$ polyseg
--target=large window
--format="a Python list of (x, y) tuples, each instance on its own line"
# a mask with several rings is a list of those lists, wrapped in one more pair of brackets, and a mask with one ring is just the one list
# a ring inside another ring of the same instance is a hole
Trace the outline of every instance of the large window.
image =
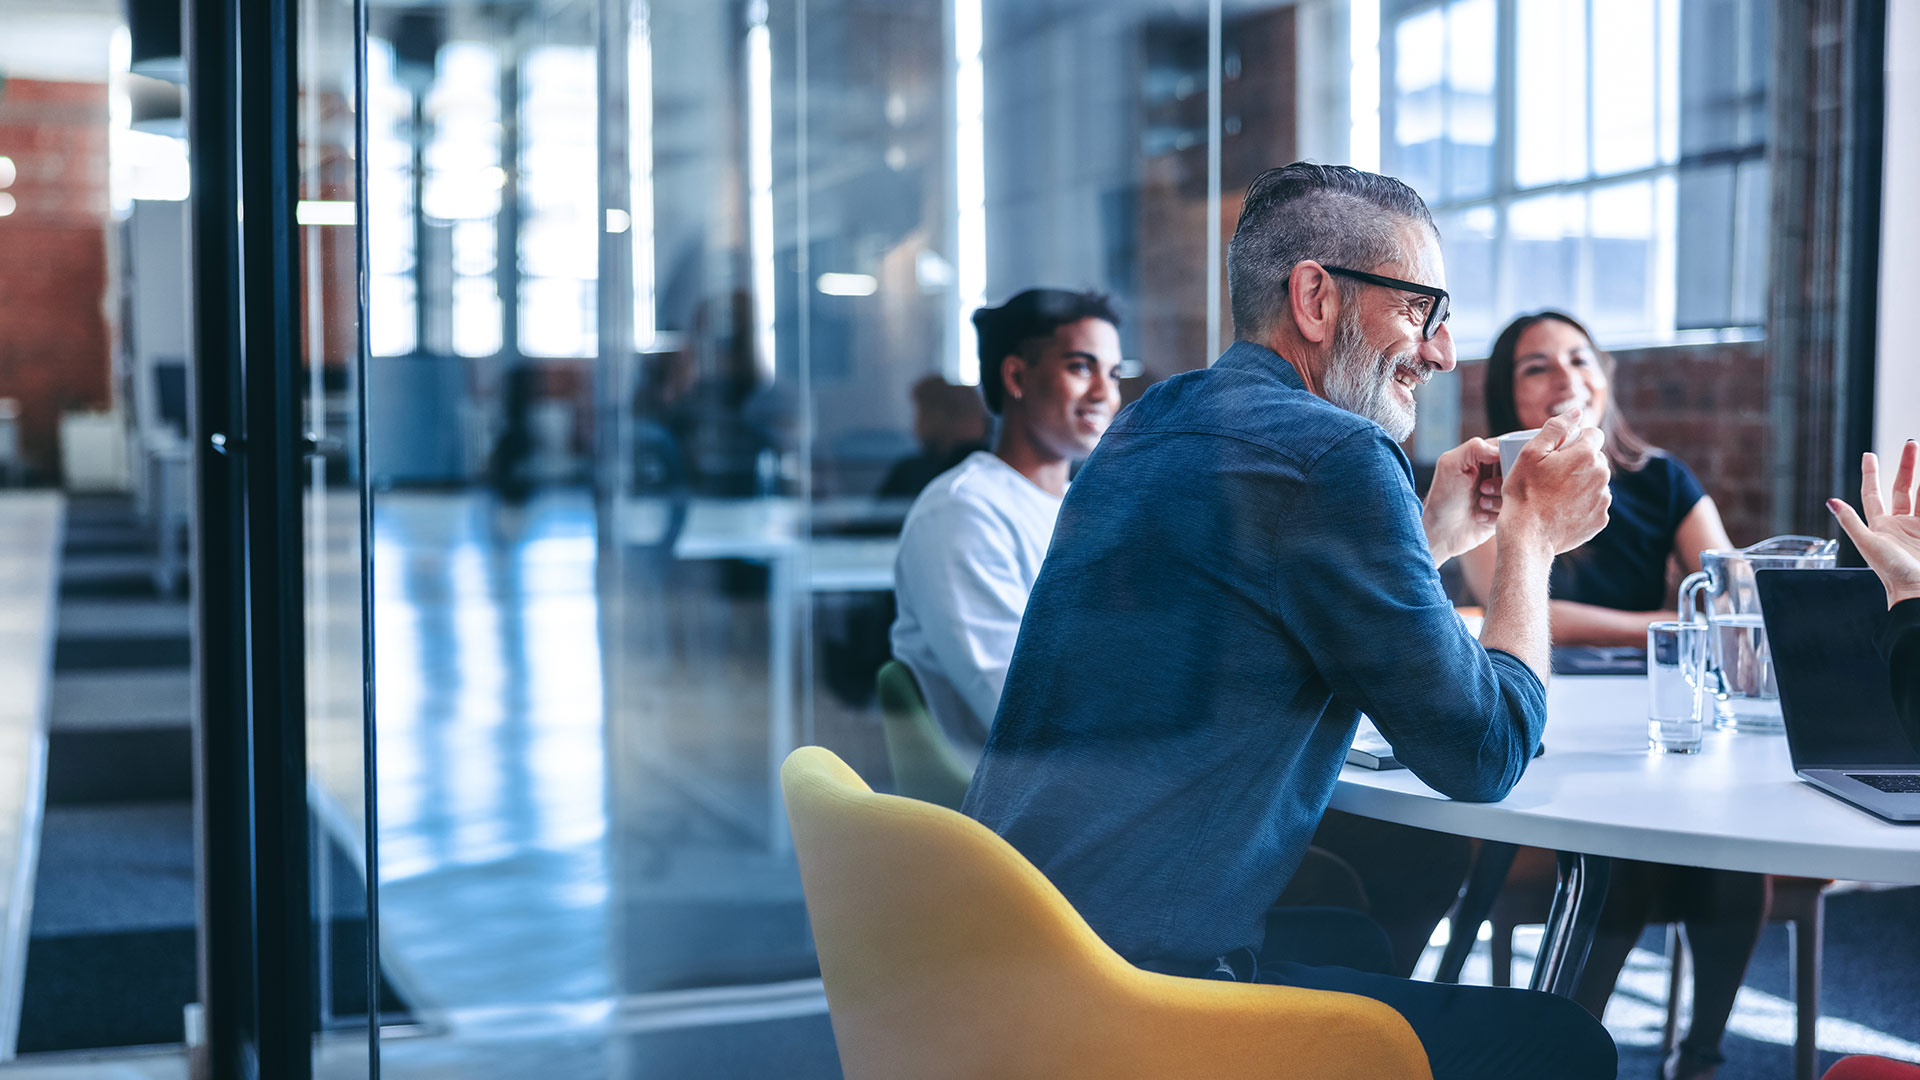
[(1382, 166), (1417, 187), (1436, 212), (1455, 298), (1454, 328), (1463, 355), (1483, 354), (1504, 321), (1517, 312), (1555, 306), (1581, 315), (1610, 344), (1670, 341), (1684, 332), (1756, 327), (1763, 320), (1768, 187), (1765, 159), (1767, 21), (1765, 4), (1746, 0), (1452, 0), (1440, 3), (1388, 2), (1382, 23)]

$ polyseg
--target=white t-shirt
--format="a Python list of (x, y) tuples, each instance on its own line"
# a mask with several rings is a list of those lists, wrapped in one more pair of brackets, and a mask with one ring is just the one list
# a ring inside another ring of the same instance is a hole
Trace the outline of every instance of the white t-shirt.
[(914, 501), (904, 525), (894, 573), (898, 615), (891, 629), (892, 654), (913, 671), (935, 720), (965, 754), (978, 756), (997, 709), (1025, 606), (1047, 550), (1063, 499), (1044, 491), (997, 456), (979, 450), (931, 482)]

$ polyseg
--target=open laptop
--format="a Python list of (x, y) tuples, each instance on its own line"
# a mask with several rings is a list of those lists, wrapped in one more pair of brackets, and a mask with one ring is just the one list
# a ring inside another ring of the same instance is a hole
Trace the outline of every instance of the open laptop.
[(1899, 724), (1889, 689), (1889, 670), (1874, 641), (1886, 612), (1886, 590), (1869, 570), (1760, 570), (1756, 577), (1793, 765), (1799, 778), (1878, 817), (1897, 823), (1920, 823), (1920, 755)]

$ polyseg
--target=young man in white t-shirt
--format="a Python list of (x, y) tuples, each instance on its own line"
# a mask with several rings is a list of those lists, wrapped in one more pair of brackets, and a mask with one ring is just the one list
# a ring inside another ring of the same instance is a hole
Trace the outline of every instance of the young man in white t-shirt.
[(1001, 418), (993, 452), (978, 451), (932, 481), (916, 499), (905, 521), (895, 571), (898, 616), (891, 630), (892, 654), (911, 669), (936, 721), (966, 755), (977, 758), (993, 721), (1027, 601), (1049, 544), (1072, 464), (1090, 453), (1119, 408), (1119, 316), (1101, 294), (1034, 288), (972, 315), (979, 339), (983, 394), (989, 409)]

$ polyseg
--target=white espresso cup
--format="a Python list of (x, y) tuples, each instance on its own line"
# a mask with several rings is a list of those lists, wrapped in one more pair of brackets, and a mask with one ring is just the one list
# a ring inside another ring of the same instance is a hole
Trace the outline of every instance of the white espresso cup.
[(1504, 434), (1498, 437), (1497, 442), (1503, 476), (1510, 474), (1520, 452), (1541, 429), (1536, 428)]

